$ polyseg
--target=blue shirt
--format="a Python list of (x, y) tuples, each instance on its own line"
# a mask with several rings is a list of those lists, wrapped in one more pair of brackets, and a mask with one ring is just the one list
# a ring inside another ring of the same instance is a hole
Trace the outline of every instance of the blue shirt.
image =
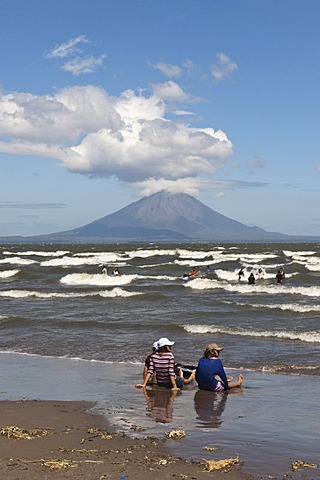
[(216, 376), (220, 377), (221, 380), (224, 385), (226, 391), (228, 388), (228, 382), (226, 374), (222, 363), (219, 358), (206, 358), (202, 357), (199, 361), (196, 371), (195, 378), (198, 384), (200, 390), (204, 390), (215, 391), (217, 385), (217, 381)]

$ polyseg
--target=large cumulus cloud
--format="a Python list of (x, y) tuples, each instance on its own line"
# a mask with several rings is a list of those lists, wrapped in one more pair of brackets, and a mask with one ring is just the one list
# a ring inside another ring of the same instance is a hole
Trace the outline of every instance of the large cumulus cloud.
[(0, 95), (0, 152), (56, 158), (67, 170), (90, 176), (116, 177), (120, 180), (128, 182), (139, 182), (153, 179), (174, 181), (211, 174), (224, 165), (226, 159), (232, 152), (232, 144), (225, 133), (220, 130), (216, 131), (210, 126), (203, 128), (196, 128), (180, 121), (169, 120), (167, 116), (167, 106), (159, 88), (149, 95), (142, 91), (129, 90), (118, 96), (111, 96), (101, 88), (90, 86), (81, 87), (77, 86), (63, 89), (54, 94), (39, 96), (26, 93), (13, 92)]

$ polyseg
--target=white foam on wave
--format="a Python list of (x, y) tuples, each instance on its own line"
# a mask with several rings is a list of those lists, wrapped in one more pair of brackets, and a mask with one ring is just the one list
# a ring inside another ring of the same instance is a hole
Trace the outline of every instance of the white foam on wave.
[(177, 252), (178, 256), (183, 259), (185, 258), (188, 259), (197, 259), (202, 260), (210, 256), (220, 255), (220, 252), (214, 250), (212, 251), (197, 251), (182, 249), (178, 249)]
[(220, 263), (220, 259), (219, 261), (211, 260), (202, 261), (188, 260), (174, 260), (174, 264), (183, 266), (194, 267), (198, 267), (211, 265), (216, 263)]
[(99, 292), (99, 296), (107, 298), (123, 297), (122, 298), (135, 296), (139, 295), (143, 295), (143, 293), (141, 292), (129, 292), (118, 287), (114, 288), (110, 291)]
[(162, 262), (164, 263), (148, 264), (143, 265), (139, 265), (136, 267), (142, 269), (146, 268), (150, 268), (161, 267), (168, 265), (172, 265), (172, 262)]
[(320, 305), (303, 305), (294, 303), (290, 303), (278, 304), (277, 303), (265, 304), (241, 302), (224, 301), (223, 303), (241, 306), (256, 308), (279, 309), (283, 311), (292, 311), (297, 313), (320, 312)]
[(13, 257), (9, 258), (5, 258), (0, 260), (0, 264), (12, 264), (25, 265), (29, 265), (38, 263), (37, 261), (28, 259), (23, 259), (19, 257)]
[(315, 254), (317, 252), (313, 251), (295, 251), (283, 250), (284, 255), (288, 257), (303, 256), (311, 256)]
[(177, 255), (177, 250), (175, 249), (139, 249), (135, 250), (127, 251), (124, 253), (130, 257), (130, 259), (137, 258), (146, 258), (154, 256), (173, 256)]
[(82, 273), (78, 274), (74, 273), (75, 274), (69, 274), (64, 277), (60, 278), (60, 283), (68, 285), (83, 285), (106, 286), (120, 286), (129, 284), (133, 281), (137, 279), (142, 278), (138, 275), (128, 275), (114, 276), (103, 274), (92, 274)]
[(141, 292), (128, 292), (120, 288), (116, 287), (109, 291), (91, 292), (73, 293), (75, 292), (63, 293), (54, 293), (34, 291), (20, 290), (9, 290), (0, 292), (0, 297), (17, 298), (15, 299), (24, 298), (52, 299), (57, 298), (79, 298), (99, 296), (105, 298), (126, 297), (130, 297), (144, 294)]
[(40, 264), (40, 266), (45, 267), (65, 267), (89, 265), (96, 265), (98, 270), (100, 264), (116, 263), (119, 266), (123, 266), (127, 264), (125, 262), (119, 263), (119, 255), (113, 255), (107, 258), (104, 256), (97, 255), (93, 257), (67, 256), (60, 258), (43, 261)]
[(55, 257), (65, 255), (71, 252), (67, 251), (25, 251), (13, 252), (7, 251), (3, 254), (10, 255), (30, 256), (50, 257)]
[(320, 271), (320, 264), (310, 264), (306, 263), (305, 266), (309, 271), (317, 272)]
[(72, 256), (77, 257), (86, 257), (91, 258), (89, 257), (100, 258), (107, 262), (109, 261), (112, 262), (123, 259), (123, 254), (121, 254), (114, 252), (80, 252), (82, 253), (77, 253)]
[(79, 297), (83, 297), (89, 295), (93, 295), (88, 293), (83, 294), (73, 293), (51, 293), (35, 291), (21, 290), (6, 290), (8, 291), (4, 291), (0, 292), (0, 297), (19, 298), (24, 298), (33, 297), (46, 299), (53, 298), (62, 298)]
[(163, 280), (174, 281), (178, 279), (176, 278), (181, 278), (176, 276), (161, 275), (157, 275), (153, 276), (149, 275), (150, 276), (144, 276), (141, 278), (146, 279), (159, 280)]
[(267, 330), (263, 331), (245, 330), (238, 329), (232, 328), (226, 328), (218, 326), (210, 325), (195, 325), (189, 324), (191, 325), (181, 325), (188, 333), (197, 334), (224, 334), (236, 336), (256, 337), (277, 338), (281, 339), (298, 340), (309, 343), (320, 343), (320, 333), (315, 331), (308, 332), (286, 331), (273, 331)]
[[(255, 254), (235, 253), (231, 253), (223, 251), (219, 251), (197, 252), (185, 250), (179, 250), (179, 258), (173, 262), (181, 265), (200, 265), (202, 261), (203, 265), (237, 261), (243, 263), (247, 263), (250, 265), (254, 264), (258, 264), (266, 260), (270, 259), (277, 258), (276, 254), (267, 253)], [(207, 258), (211, 256), (211, 259)]]
[(9, 270), (0, 272), (0, 279), (4, 279), (12, 277), (16, 275), (21, 270), (15, 269), (13, 270)]
[(273, 259), (278, 257), (276, 256), (278, 255), (269, 253), (253, 254), (249, 254), (245, 253), (247, 254), (239, 254), (238, 256), (241, 262), (259, 263), (267, 259)]
[(320, 286), (302, 287), (294, 287), (286, 286), (285, 284), (281, 285), (273, 284), (275, 285), (267, 285), (262, 281), (257, 281), (255, 285), (249, 285), (245, 282), (239, 282), (235, 284), (230, 284), (223, 281), (218, 281), (214, 279), (204, 279), (198, 278), (190, 281), (185, 284), (185, 287), (192, 288), (197, 290), (218, 289), (224, 289), (225, 291), (246, 294), (246, 293), (253, 294), (258, 293), (279, 294), (283, 295), (286, 294), (299, 295), (311, 297), (320, 297)]

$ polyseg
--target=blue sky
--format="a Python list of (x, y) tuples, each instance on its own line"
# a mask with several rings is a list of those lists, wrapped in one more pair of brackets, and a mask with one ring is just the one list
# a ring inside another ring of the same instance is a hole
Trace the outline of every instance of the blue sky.
[(117, 210), (142, 197), (164, 189), (191, 194), (216, 211), (250, 226), (256, 225), (268, 230), (291, 234), (320, 235), (319, 190), (320, 168), (320, 53), (320, 2), (316, 0), (220, 0), (0, 0), (2, 23), (0, 34), (0, 165), (1, 179), (0, 202), (0, 236), (45, 234), (78, 227)]

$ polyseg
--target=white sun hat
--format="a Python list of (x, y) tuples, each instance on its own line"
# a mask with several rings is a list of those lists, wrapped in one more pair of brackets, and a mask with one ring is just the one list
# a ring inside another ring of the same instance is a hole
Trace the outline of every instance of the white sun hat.
[(171, 346), (176, 342), (172, 341), (168, 340), (170, 339), (163, 337), (165, 338), (160, 338), (157, 343), (157, 348), (158, 348), (169, 345), (170, 346)]

